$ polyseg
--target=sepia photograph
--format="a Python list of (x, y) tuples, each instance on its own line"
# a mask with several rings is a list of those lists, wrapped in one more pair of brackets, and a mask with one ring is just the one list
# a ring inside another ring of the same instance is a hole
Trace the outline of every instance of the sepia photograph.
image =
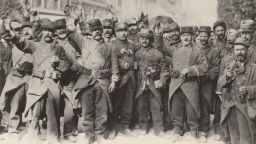
[(0, 144), (256, 144), (256, 0), (0, 0)]

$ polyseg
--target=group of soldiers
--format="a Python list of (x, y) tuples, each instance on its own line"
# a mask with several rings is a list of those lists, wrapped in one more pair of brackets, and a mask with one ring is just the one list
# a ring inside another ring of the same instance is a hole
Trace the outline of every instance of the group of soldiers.
[[(44, 18), (24, 16), (22, 23), (17, 27), (12, 26), (14, 21), (1, 20), (0, 29), (2, 40), (0, 47), (1, 95), (0, 99), (1, 121), (1, 134), (8, 133), (11, 139), (17, 138), (20, 132), (20, 127), (25, 124), (29, 129), (24, 137), (32, 141), (38, 137), (42, 129), (46, 129), (47, 143), (59, 143), (61, 134), (60, 129), (60, 118), (64, 117), (63, 135), (65, 139), (75, 142), (78, 128), (78, 121), (81, 116), (85, 144), (100, 143), (106, 139), (112, 139), (120, 135), (133, 137), (147, 134), (151, 128), (156, 136), (168, 138), (173, 142), (183, 139), (187, 141), (198, 140), (206, 144), (210, 125), (210, 115), (213, 114), (214, 137), (217, 142), (221, 140), (233, 144), (255, 144), (256, 120), (256, 51), (254, 37), (256, 22), (252, 20), (242, 20), (239, 29), (227, 29), (225, 22), (216, 20), (212, 28), (208, 26), (185, 26), (181, 27), (175, 22), (163, 24), (158, 22), (149, 27), (149, 22), (146, 16), (125, 21), (115, 22), (111, 19), (84, 21), (80, 12), (55, 21)], [(133, 131), (139, 129), (138, 133)]]

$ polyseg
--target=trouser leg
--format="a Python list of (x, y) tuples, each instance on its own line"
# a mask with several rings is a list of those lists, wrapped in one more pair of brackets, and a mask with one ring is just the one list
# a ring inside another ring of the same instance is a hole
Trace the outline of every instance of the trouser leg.
[(163, 117), (162, 115), (160, 101), (155, 97), (157, 96), (154, 96), (152, 92), (149, 92), (150, 109), (150, 110), (152, 114), (153, 128), (156, 134), (160, 133), (158, 132), (163, 132), (164, 128), (163, 127)]
[(163, 88), (161, 92), (162, 94), (162, 99), (163, 111), (163, 115), (164, 129), (167, 130), (171, 130), (172, 128), (171, 114), (169, 113), (168, 108), (169, 102), (168, 104), (169, 100), (168, 102), (169, 94), (169, 90), (168, 88), (164, 88), (164, 90)]
[(95, 91), (95, 104), (96, 108), (95, 115), (95, 133), (97, 137), (103, 137), (105, 133), (107, 127), (106, 127), (108, 115), (108, 104), (107, 97), (103, 90), (99, 85), (100, 84), (96, 84)]
[(11, 133), (15, 133), (19, 131), (19, 125), (21, 120), (21, 116), (20, 118), (22, 112), (21, 107), (21, 106), (25, 104), (21, 102), (25, 102), (23, 100), (25, 97), (26, 90), (25, 89), (25, 85), (22, 86), (15, 92), (11, 102), (10, 105), (10, 109), (11, 107), (10, 111), (9, 126), (9, 130), (7, 130)]
[(230, 112), (227, 119), (225, 120), (224, 124), (228, 124), (227, 125), (230, 131), (231, 143), (234, 144), (239, 144), (240, 142), (239, 131), (238, 127), (238, 123), (236, 115), (236, 112), (234, 108), (231, 108)]
[(63, 130), (64, 136), (66, 136), (74, 134), (75, 131), (77, 127), (78, 121), (78, 114), (76, 114), (76, 112), (71, 103), (68, 99), (69, 98), (64, 98), (64, 104), (65, 102), (64, 111), (64, 125)]
[(83, 130), (86, 136), (90, 137), (94, 137), (95, 136), (94, 129), (94, 121), (95, 111), (94, 96), (94, 92), (93, 94), (94, 86), (87, 88), (81, 92), (80, 100), (82, 109), (83, 123)]
[(149, 103), (148, 92), (144, 91), (139, 97), (137, 100), (138, 104), (138, 116), (140, 128), (146, 131), (148, 130), (148, 126), (149, 112)]
[(57, 141), (59, 140), (60, 132), (60, 99), (55, 96), (54, 96), (49, 90), (47, 94), (46, 106), (47, 124), (47, 139), (51, 141)]
[(221, 102), (219, 97), (217, 95), (216, 98), (216, 106), (215, 110), (214, 115), (213, 125), (215, 133), (221, 134), (223, 132), (220, 130), (220, 126), (221, 114), (221, 109), (220, 111), (221, 107)]
[(186, 97), (184, 93), (183, 93), (181, 89), (178, 89), (174, 94), (172, 97), (171, 104), (171, 109), (172, 117), (171, 115), (172, 120), (175, 130), (177, 130), (178, 134), (179, 133), (181, 132), (179, 131), (183, 129), (184, 122), (185, 110), (185, 101)]
[(187, 123), (189, 127), (191, 132), (194, 131), (192, 132), (197, 132), (197, 131), (199, 127), (199, 120), (196, 115), (196, 113), (193, 107), (187, 98), (185, 98), (186, 115), (187, 117)]
[(209, 131), (210, 119), (210, 105), (209, 103), (204, 96), (201, 96), (200, 99), (201, 115), (200, 122), (200, 126), (199, 130), (206, 133)]

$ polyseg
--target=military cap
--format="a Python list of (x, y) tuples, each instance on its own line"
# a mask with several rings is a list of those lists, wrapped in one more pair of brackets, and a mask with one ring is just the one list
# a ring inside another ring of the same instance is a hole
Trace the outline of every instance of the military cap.
[(116, 31), (123, 30), (128, 30), (128, 24), (125, 22), (120, 22), (116, 24), (115, 29)]
[(86, 35), (90, 35), (90, 33), (88, 23), (83, 22), (79, 23), (79, 24), (81, 32), (81, 34)]
[(105, 27), (109, 28), (113, 28), (113, 23), (111, 19), (104, 19), (102, 22), (102, 27), (104, 28)]
[(178, 24), (174, 22), (170, 24), (167, 24), (163, 25), (163, 31), (164, 33), (167, 32), (165, 33), (175, 30), (180, 30), (180, 28)]
[(147, 29), (141, 29), (141, 30), (138, 34), (139, 37), (146, 37), (152, 39), (153, 37), (153, 32), (151, 30)]
[(55, 28), (60, 29), (65, 29), (66, 27), (66, 19), (62, 18), (64, 19), (60, 19), (56, 20), (54, 24), (55, 24)]
[(30, 21), (30, 17), (28, 16), (29, 17), (24, 16), (23, 19), (23, 20), (21, 24), (22, 24), (21, 29), (25, 28), (23, 27), (28, 27), (32, 28), (32, 23)]
[(197, 33), (199, 28), (197, 27), (199, 26), (193, 26), (193, 34), (196, 34)]
[(211, 32), (211, 27), (209, 26), (200, 26), (198, 30), (198, 32), (206, 32), (210, 34)]
[(100, 20), (98, 19), (94, 19), (90, 21), (89, 22), (89, 27), (90, 31), (97, 30), (98, 29), (102, 29), (102, 25)]
[(127, 19), (126, 21), (129, 27), (132, 26), (133, 26), (137, 25), (137, 21), (136, 18), (129, 18), (131, 19)]
[(236, 39), (234, 45), (243, 45), (248, 48), (250, 46), (250, 42), (247, 40), (241, 37), (240, 37)]
[(186, 33), (194, 34), (193, 33), (193, 27), (191, 26), (183, 26), (185, 27), (181, 27), (181, 31), (180, 32), (181, 34)]
[(240, 31), (243, 32), (253, 32), (255, 29), (255, 21), (253, 20), (241, 20), (240, 27)]
[(226, 23), (223, 21), (216, 21), (213, 26), (213, 29), (214, 31), (217, 26), (221, 26), (225, 28), (223, 29), (226, 29)]
[(44, 19), (41, 19), (41, 28), (43, 29), (47, 29), (54, 30), (54, 26), (55, 27), (53, 23), (50, 19), (46, 18), (42, 18)]

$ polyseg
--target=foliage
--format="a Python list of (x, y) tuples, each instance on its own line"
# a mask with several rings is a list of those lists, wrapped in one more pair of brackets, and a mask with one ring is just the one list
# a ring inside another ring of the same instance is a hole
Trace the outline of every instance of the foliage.
[(4, 19), (14, 14), (15, 12), (16, 14), (19, 13), (19, 14), (23, 13), (23, 7), (21, 2), (19, 1), (21, 0), (0, 0), (0, 18), (3, 19)]

